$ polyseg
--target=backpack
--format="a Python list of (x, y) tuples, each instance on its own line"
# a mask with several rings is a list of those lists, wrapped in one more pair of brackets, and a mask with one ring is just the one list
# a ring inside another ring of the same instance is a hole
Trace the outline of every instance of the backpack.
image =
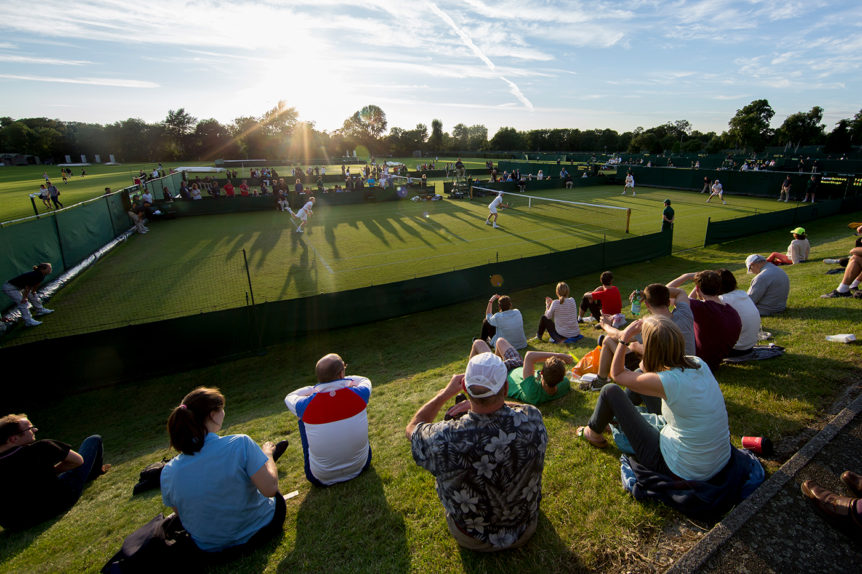
[(161, 462), (152, 463), (148, 465), (140, 472), (139, 481), (133, 488), (133, 495), (139, 494), (148, 490), (160, 488), (160, 476), (162, 471), (166, 464), (171, 459), (163, 458)]
[(165, 566), (169, 565), (173, 568), (186, 570), (191, 564), (197, 548), (190, 536), (184, 529), (178, 516), (174, 512), (166, 517), (161, 513), (125, 538), (121, 548), (101, 569), (101, 574), (122, 574), (152, 572), (164, 570)]

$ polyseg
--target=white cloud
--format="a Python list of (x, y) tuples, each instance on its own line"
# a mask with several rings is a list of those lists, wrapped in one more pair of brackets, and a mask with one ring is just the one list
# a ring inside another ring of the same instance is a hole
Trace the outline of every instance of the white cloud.
[(38, 64), (72, 66), (78, 66), (92, 64), (93, 62), (86, 60), (72, 60), (52, 58), (26, 56), (11, 54), (0, 54), (0, 62), (15, 63)]
[[(469, 35), (464, 30), (457, 26), (450, 16), (442, 11), (433, 2), (426, 2), (426, 5), (436, 14), (460, 37), (462, 41), (477, 57), (483, 61), (488, 68), (492, 71), (496, 71), (496, 66), (471, 39)], [(532, 110), (534, 106), (516, 84), (502, 75), (497, 76), (508, 85), (512, 94), (528, 109)]]
[(29, 81), (72, 84), (90, 85), (108, 87), (137, 88), (158, 88), (160, 84), (150, 81), (134, 80), (115, 78), (72, 78), (41, 76), (6, 74), (0, 73), (0, 78)]

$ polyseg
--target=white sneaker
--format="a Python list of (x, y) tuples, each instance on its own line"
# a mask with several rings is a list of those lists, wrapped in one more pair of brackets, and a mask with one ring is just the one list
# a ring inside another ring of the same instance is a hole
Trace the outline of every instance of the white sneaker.
[(637, 196), (636, 195), (636, 192), (633, 191), (632, 196), (633, 197)]
[(34, 316), (41, 316), (50, 314), (54, 312), (54, 310), (46, 308), (42, 308), (42, 309), (37, 310)]
[(304, 231), (300, 228), (297, 228), (296, 231), (297, 233), (301, 233)]
[[(782, 201), (781, 198), (777, 198), (779, 199), (777, 201), (781, 202)], [(784, 201), (786, 201), (785, 199)]]
[(24, 322), (25, 326), (31, 327), (41, 325), (42, 323), (41, 321), (33, 320), (35, 319), (31, 319), (29, 320), (25, 320)]
[(498, 226), (495, 222), (493, 225), (493, 229), (494, 227), (495, 229), (499, 227)]
[(626, 193), (625, 189), (621, 194), (621, 195), (625, 195)]
[(486, 220), (485, 224), (487, 225), (491, 225), (491, 222), (488, 220)]
[(723, 200), (722, 203), (724, 205), (726, 205), (726, 201)]
[(789, 201), (787, 199), (786, 198), (784, 201), (785, 203)]

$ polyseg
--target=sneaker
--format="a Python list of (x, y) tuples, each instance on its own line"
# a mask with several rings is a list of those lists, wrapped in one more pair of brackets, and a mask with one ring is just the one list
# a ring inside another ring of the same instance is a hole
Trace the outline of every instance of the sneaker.
[(636, 192), (633, 191), (632, 196), (633, 197), (637, 196), (636, 195)]
[(491, 222), (487, 220), (486, 220), (485, 224), (487, 225), (491, 225)]
[(723, 200), (722, 203), (724, 205), (726, 205), (726, 201)]
[(623, 195), (627, 194), (626, 193), (626, 191), (624, 191), (620, 194)]
[(41, 316), (50, 314), (54, 312), (54, 310), (46, 308), (44, 308), (37, 310), (37, 312), (33, 315), (36, 316)]
[(41, 323), (43, 322), (32, 319), (28, 320), (24, 321), (25, 326), (32, 327), (37, 326), (43, 324)]
[(851, 297), (852, 295), (850, 291), (844, 292), (839, 292), (837, 289), (827, 294), (821, 295), (820, 298), (840, 298)]
[(789, 201), (787, 199), (786, 198), (784, 201), (785, 203)]
[(297, 228), (296, 231), (297, 233), (301, 233), (304, 231), (300, 228)]
[(596, 322), (596, 319), (592, 316), (586, 316), (588, 317), (584, 317), (582, 320), (583, 323), (592, 323)]
[(823, 263), (828, 264), (837, 264), (839, 263), (839, 259), (831, 258), (825, 258), (827, 259), (823, 259)]
[[(777, 201), (781, 202), (782, 200), (780, 197)], [(785, 199), (784, 201), (786, 201)]]
[(493, 225), (493, 228), (497, 229), (499, 227), (495, 222)]

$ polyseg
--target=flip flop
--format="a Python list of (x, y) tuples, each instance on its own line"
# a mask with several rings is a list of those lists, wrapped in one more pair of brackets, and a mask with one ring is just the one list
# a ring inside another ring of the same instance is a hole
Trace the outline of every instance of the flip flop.
[(581, 426), (577, 428), (576, 433), (579, 438), (588, 442), (595, 447), (603, 449), (608, 446), (606, 439), (599, 434), (600, 440), (597, 440), (588, 436), (586, 429), (589, 428), (585, 426)]

